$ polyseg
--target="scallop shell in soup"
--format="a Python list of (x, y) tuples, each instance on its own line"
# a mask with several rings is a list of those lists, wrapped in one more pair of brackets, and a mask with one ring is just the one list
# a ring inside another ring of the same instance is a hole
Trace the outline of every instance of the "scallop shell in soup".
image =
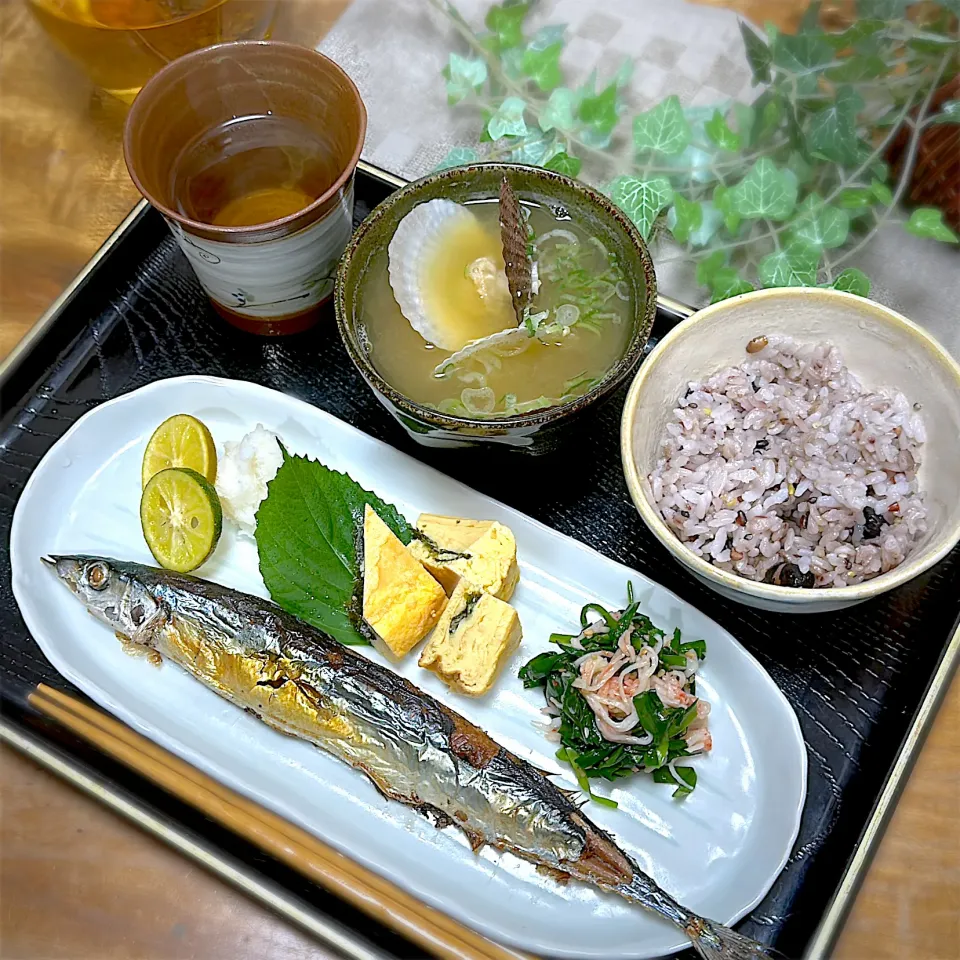
[(423, 284), (422, 271), (425, 265), (434, 262), (438, 251), (451, 231), (476, 219), (475, 215), (463, 205), (444, 199), (434, 199), (418, 205), (401, 220), (388, 247), (389, 281), (399, 308), (414, 329), (430, 343), (447, 350), (455, 350), (462, 346), (451, 334), (440, 329), (428, 314), (422, 295)]

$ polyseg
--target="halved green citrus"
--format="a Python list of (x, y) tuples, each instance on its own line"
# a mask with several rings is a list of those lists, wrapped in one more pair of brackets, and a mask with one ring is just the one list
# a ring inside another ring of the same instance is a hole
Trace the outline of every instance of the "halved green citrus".
[(159, 471), (170, 468), (188, 468), (194, 470), (211, 483), (215, 483), (217, 468), (217, 456), (214, 442), (209, 430), (201, 421), (190, 415), (180, 414), (166, 419), (154, 432), (147, 444), (142, 463), (142, 486), (146, 487), (147, 482)]
[(178, 572), (188, 572), (197, 568), (212, 554), (222, 533), (222, 510), (218, 495), (207, 479), (194, 470), (186, 468), (169, 468), (160, 471), (151, 477), (143, 491), (140, 507), (140, 515), (143, 533), (150, 551), (162, 567)]

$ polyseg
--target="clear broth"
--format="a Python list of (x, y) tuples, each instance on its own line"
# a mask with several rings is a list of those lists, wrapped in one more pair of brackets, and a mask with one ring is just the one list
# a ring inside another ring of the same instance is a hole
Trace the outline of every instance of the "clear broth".
[[(599, 311), (604, 316), (588, 328), (573, 324), (564, 335), (533, 338), (524, 352), (499, 358), (499, 370), (472, 358), (458, 373), (442, 377), (434, 373), (452, 354), (426, 342), (401, 313), (389, 282), (386, 247), (372, 258), (363, 292), (360, 321), (361, 339), (372, 361), (385, 380), (409, 399), (461, 416), (505, 416), (550, 406), (588, 392), (624, 354), (633, 330), (635, 311), (631, 284), (621, 281), (617, 295), (610, 296)], [(556, 214), (546, 207), (524, 201), (538, 246), (538, 259), (546, 255), (557, 241), (549, 240), (540, 247), (540, 238), (558, 229), (574, 235), (582, 248), (582, 266), (598, 276), (611, 265), (586, 230), (558, 208)], [(563, 284), (552, 281), (540, 270), (541, 285), (530, 312), (553, 311), (565, 301)], [(460, 392), (476, 388), (481, 382), (493, 391), (496, 406), (482, 414), (464, 408)], [(469, 205), (493, 236), (499, 237), (498, 202), (480, 201)]]

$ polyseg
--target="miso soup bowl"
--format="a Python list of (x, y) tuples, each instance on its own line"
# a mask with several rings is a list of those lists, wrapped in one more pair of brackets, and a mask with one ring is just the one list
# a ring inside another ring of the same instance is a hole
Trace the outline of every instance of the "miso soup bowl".
[[(696, 313), (669, 332), (651, 352), (632, 383), (622, 414), (621, 447), (623, 466), (630, 494), (645, 524), (670, 553), (699, 580), (727, 598), (760, 609), (791, 613), (818, 613), (843, 609), (890, 591), (923, 573), (945, 557), (960, 540), (960, 498), (956, 489), (960, 472), (960, 364), (920, 327), (885, 306), (847, 293), (815, 288), (784, 288), (758, 291), (720, 302)], [(841, 350), (847, 367), (867, 389), (883, 388), (902, 392), (911, 403), (919, 404), (927, 435), (918, 476), (928, 512), (928, 529), (899, 566), (872, 579), (847, 587), (793, 588), (753, 581), (716, 567), (682, 543), (667, 526), (654, 503), (647, 479), (661, 453), (664, 429), (689, 381), (703, 379), (724, 367), (746, 360), (745, 344), (760, 335), (786, 335), (801, 343), (830, 342)]]
[[(542, 168), (503, 164), (473, 164), (435, 173), (401, 188), (376, 207), (356, 231), (340, 262), (335, 289), (335, 307), (339, 329), (348, 353), (372, 391), (416, 442), (431, 447), (465, 447), (495, 444), (534, 454), (546, 453), (574, 435), (585, 420), (584, 414), (606, 399), (627, 379), (641, 359), (656, 313), (656, 282), (653, 264), (643, 239), (629, 218), (599, 192), (586, 185)], [(371, 262), (389, 243), (401, 219), (420, 203), (441, 197), (463, 203), (497, 196), (503, 175), (507, 175), (519, 196), (551, 207), (563, 206), (574, 220), (589, 227), (619, 258), (635, 304), (631, 334), (624, 354), (593, 389), (581, 397), (559, 405), (509, 417), (471, 418), (448, 415), (406, 396), (383, 378), (369, 353), (363, 329), (364, 284), (371, 274)]]

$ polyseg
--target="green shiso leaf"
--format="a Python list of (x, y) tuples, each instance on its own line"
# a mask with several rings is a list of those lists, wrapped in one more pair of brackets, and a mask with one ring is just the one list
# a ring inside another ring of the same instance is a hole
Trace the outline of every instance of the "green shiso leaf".
[(283, 462), (275, 478), (268, 485), (268, 494), (257, 512), (256, 536), (261, 574), (272, 599), (284, 609), (319, 628), (344, 644), (367, 644), (359, 630), (353, 610), (361, 572), (357, 545), (362, 532), (364, 505), (369, 504), (405, 545), (412, 539), (412, 529), (397, 509), (358, 485), (350, 477), (304, 457), (292, 456), (285, 449)]

